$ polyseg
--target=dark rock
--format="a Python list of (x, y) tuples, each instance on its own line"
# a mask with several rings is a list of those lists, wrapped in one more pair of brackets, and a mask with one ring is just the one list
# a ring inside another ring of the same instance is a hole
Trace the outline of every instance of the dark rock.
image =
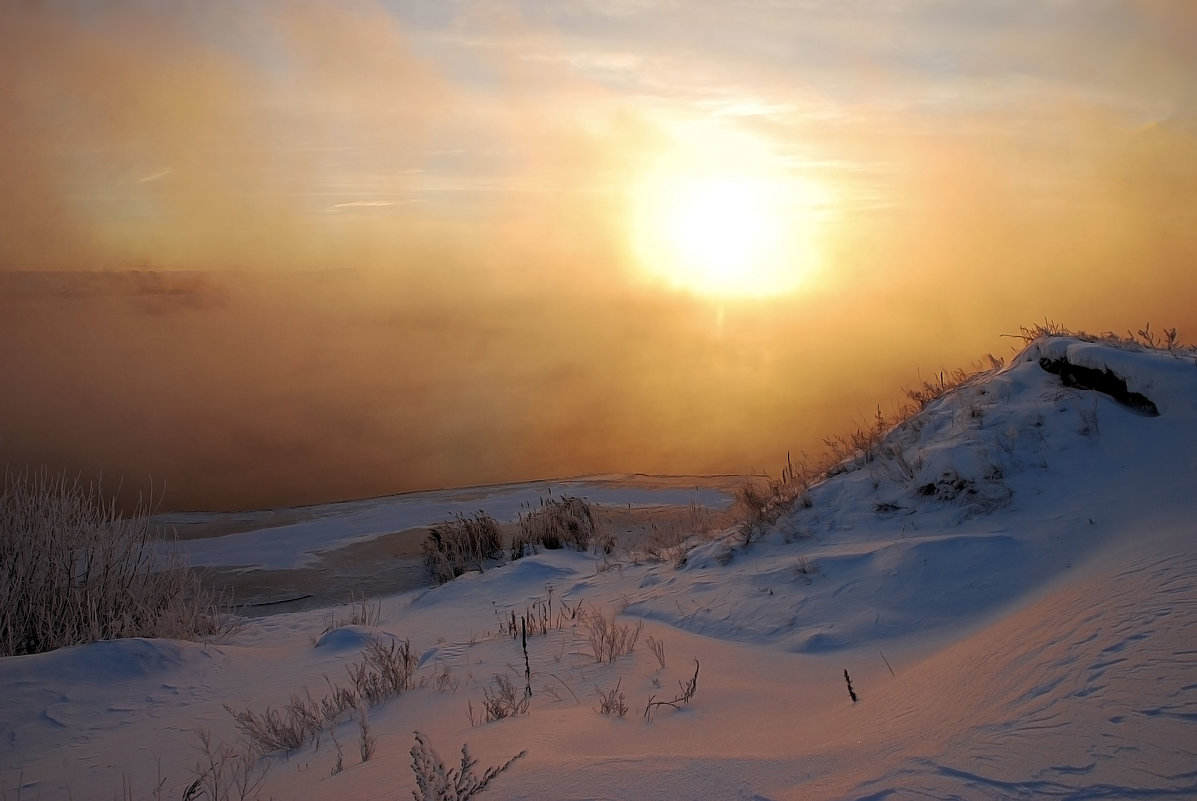
[(1099, 391), (1131, 409), (1145, 415), (1154, 417), (1159, 416), (1158, 407), (1149, 399), (1140, 393), (1129, 391), (1125, 380), (1108, 369), (1102, 370), (1073, 364), (1063, 357), (1055, 359), (1043, 357), (1039, 359), (1039, 366), (1048, 372), (1059, 376), (1064, 386), (1077, 389)]

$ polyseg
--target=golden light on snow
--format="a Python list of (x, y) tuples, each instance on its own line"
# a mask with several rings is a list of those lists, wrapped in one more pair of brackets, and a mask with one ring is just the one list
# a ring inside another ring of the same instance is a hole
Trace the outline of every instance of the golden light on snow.
[(632, 191), (630, 233), (639, 269), (650, 280), (699, 294), (726, 297), (759, 297), (779, 295), (794, 291), (817, 266), (818, 215), (827, 198), (825, 188), (790, 173), (762, 142), (747, 136), (727, 132), (691, 134), (689, 140), (650, 162)]

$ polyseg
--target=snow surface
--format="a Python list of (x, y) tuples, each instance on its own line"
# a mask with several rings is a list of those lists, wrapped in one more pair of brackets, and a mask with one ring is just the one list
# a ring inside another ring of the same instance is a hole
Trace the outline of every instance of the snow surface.
[[(890, 432), (883, 454), (812, 489), (810, 507), (790, 511), (765, 538), (746, 547), (734, 530), (696, 542), (682, 565), (562, 551), (542, 553), (446, 584), (382, 598), (380, 623), (327, 631), (328, 609), (255, 618), (225, 643), (120, 640), (0, 660), (3, 798), (37, 799), (139, 797), (181, 798), (197, 759), (195, 726), (235, 743), (232, 710), (276, 708), (307, 687), (317, 697), (373, 635), (410, 639), (427, 678), (448, 671), (457, 690), (416, 689), (369, 711), (377, 754), (361, 763), (352, 719), (338, 729), (347, 765), (335, 776), (330, 741), (271, 757), (262, 799), (407, 799), (415, 785), (407, 756), (417, 728), (449, 762), (466, 742), (483, 767), (528, 751), (483, 794), (493, 799), (590, 799), (1197, 798), (1197, 401), (1197, 365), (1188, 358), (1057, 337), (1034, 343), (1007, 367), (974, 379)], [(297, 565), (315, 548), (424, 523), (458, 509), (450, 494), (420, 513), (390, 500), (345, 506), (308, 523), (190, 542), (192, 556), (205, 565)], [(499, 620), (550, 598), (618, 613), (617, 622), (645, 621), (639, 648), (611, 663), (595, 663), (581, 628), (570, 622), (528, 641), (533, 693), (530, 713), (474, 727), (466, 715), (498, 672), (524, 683), (520, 643), (498, 633)], [(1112, 369), (1158, 405), (1160, 417), (1145, 417), (1096, 392), (1069, 389), (1038, 366), (1039, 356), (1065, 354), (1075, 363)], [(508, 519), (520, 508), (510, 491), (459, 500), (463, 511), (482, 509)], [(649, 697), (669, 698), (692, 673), (701, 664), (693, 702), (643, 715)], [(617, 685), (631, 708), (623, 719), (597, 713), (598, 694)], [(694, 495), (622, 498), (613, 490), (603, 503), (687, 503)], [(649, 635), (665, 643), (665, 668), (645, 646)], [(849, 699), (843, 671), (848, 671), (860, 700)]]

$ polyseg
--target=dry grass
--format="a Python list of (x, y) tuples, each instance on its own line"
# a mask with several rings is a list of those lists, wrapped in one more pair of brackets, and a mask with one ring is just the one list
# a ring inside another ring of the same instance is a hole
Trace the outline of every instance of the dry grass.
[(596, 516), (589, 501), (576, 497), (566, 496), (558, 499), (540, 500), (540, 507), (520, 514), (517, 532), (513, 538), (510, 552), (512, 559), (519, 559), (530, 549), (534, 554), (538, 549), (557, 550), (568, 545), (579, 551), (586, 551), (597, 534)]
[(295, 750), (316, 736), (323, 729), (324, 721), (318, 711), (319, 707), (309, 699), (307, 703), (297, 695), (292, 695), (291, 700), (282, 710), (269, 708), (259, 715), (249, 710), (238, 712), (226, 707), (234, 717), (238, 726), (248, 739), (265, 753)]
[(677, 569), (685, 565), (691, 538), (695, 532), (689, 527), (676, 523), (658, 524), (653, 522), (645, 536), (633, 546), (633, 555), (635, 560), (643, 559), (651, 563), (672, 563)]
[(362, 661), (346, 667), (352, 686), (359, 700), (373, 706), (412, 688), (418, 661), (409, 641), (404, 641), (401, 645), (392, 640), (386, 646), (380, 639), (370, 639), (362, 654)]
[(663, 641), (657, 639), (650, 635), (647, 639), (647, 644), (650, 651), (654, 656), (658, 662), (661, 669), (666, 667), (665, 645)]
[(475, 712), (472, 702), (468, 702), (468, 714), (471, 724), (476, 726), (513, 716), (528, 713), (530, 698), (525, 691), (517, 690), (514, 682), (506, 674), (494, 674), (493, 679), (493, 687), (483, 689), (483, 701), (481, 710)]
[(788, 510), (797, 504), (808, 508), (813, 504), (808, 490), (826, 476), (826, 469), (812, 464), (803, 459), (796, 466), (788, 452), (779, 479), (766, 476), (748, 480), (736, 490), (736, 500), (742, 516), (740, 535), (745, 545), (749, 545), (758, 539)]
[(375, 753), (377, 744), (376, 739), (371, 730), (367, 709), (364, 704), (358, 704), (358, 711), (359, 737), (359, 754), (363, 763), (368, 762)]
[(619, 624), (599, 610), (588, 610), (582, 614), (582, 622), (595, 662), (611, 662), (620, 656), (633, 652), (644, 625), (640, 619), (633, 624)]
[(923, 380), (920, 386), (906, 389), (905, 394), (912, 403), (914, 408), (904, 408), (892, 424), (897, 424), (923, 410), (936, 400), (983, 375), (989, 374), (1004, 367), (1004, 360), (992, 354), (987, 354), (988, 367), (981, 364), (974, 364), (975, 369), (971, 372), (961, 369), (957, 369), (950, 372), (941, 371), (933, 381)]
[(618, 679), (615, 687), (605, 692), (596, 687), (595, 692), (599, 699), (599, 707), (595, 710), (604, 715), (615, 715), (621, 718), (625, 717), (628, 708), (624, 694), (619, 690), (622, 679)]
[(329, 610), (327, 624), (321, 632), (321, 636), (337, 629), (349, 626), (355, 626), (376, 627), (381, 620), (381, 600), (368, 600), (364, 596), (355, 599), (351, 593), (347, 603), (349, 610), (348, 616), (338, 617), (333, 610)]
[(197, 728), (195, 732), (200, 742), (199, 748), (200, 756), (193, 771), (194, 779), (182, 795), (182, 801), (245, 801), (258, 798), (260, 790), (270, 766), (270, 762), (263, 762), (252, 745), (244, 748), (236, 748), (224, 742), (214, 742), (208, 729)]
[(496, 519), (479, 510), (472, 518), (461, 515), (433, 527), (423, 543), (423, 550), (425, 565), (434, 584), (442, 584), (455, 578), (474, 568), (484, 572), (487, 560), (498, 558), (502, 552), (502, 535)]
[[(280, 709), (267, 708), (259, 714), (250, 710), (236, 711), (226, 706), (240, 730), (254, 747), (264, 753), (294, 750), (317, 738), (327, 728), (336, 725), (348, 710), (358, 710), (360, 724), (363, 711), (368, 707), (377, 705), (412, 688), (418, 661), (408, 641), (400, 645), (393, 641), (386, 645), (378, 639), (371, 639), (363, 651), (361, 661), (346, 666), (350, 686), (337, 685), (325, 676), (331, 694), (317, 700), (307, 691), (302, 697), (293, 693), (289, 702)], [(368, 725), (362, 731), (368, 735)]]
[(492, 604), (498, 624), (498, 635), (515, 639), (522, 634), (527, 637), (543, 636), (554, 630), (560, 630), (576, 619), (581, 609), (582, 601), (578, 600), (571, 606), (564, 598), (554, 603), (555, 588), (552, 584), (545, 584), (546, 596), (533, 598), (531, 603), (525, 606), (523, 614), (517, 614), (514, 608), (502, 615), (497, 606)]
[(98, 487), (43, 471), (6, 472), (0, 502), (0, 650), (0, 655), (30, 654), (99, 640), (127, 637), (154, 637), (193, 639), (226, 633), (232, 620), (218, 612), (215, 595), (201, 587), (198, 578), (188, 570), (175, 542), (151, 523), (151, 511), (143, 506), (127, 518), (118, 513), (113, 500), (105, 500)]
[(1121, 335), (1109, 331), (1098, 334), (1091, 334), (1082, 330), (1073, 330), (1046, 318), (1043, 322), (1030, 326), (1020, 326), (1019, 333), (1005, 336), (1021, 340), (1027, 345), (1040, 339), (1051, 337), (1066, 337), (1104, 344), (1124, 350), (1139, 351), (1144, 349), (1155, 350), (1165, 350), (1177, 357), (1197, 355), (1197, 345), (1186, 345), (1181, 342), (1176, 328), (1164, 328), (1162, 334), (1152, 331), (1150, 321), (1141, 329)]

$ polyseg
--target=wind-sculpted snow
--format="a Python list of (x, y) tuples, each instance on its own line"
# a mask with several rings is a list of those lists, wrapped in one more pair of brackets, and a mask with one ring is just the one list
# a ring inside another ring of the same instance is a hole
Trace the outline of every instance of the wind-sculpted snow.
[(337, 652), (347, 652), (355, 656), (363, 650), (371, 640), (381, 640), (386, 646), (393, 642), (400, 645), (401, 639), (392, 633), (361, 625), (347, 625), (334, 628), (320, 635), (315, 643), (315, 647)]
[(756, 548), (724, 569), (702, 549), (675, 575), (645, 586), (629, 597), (627, 612), (707, 636), (769, 644), (798, 652), (822, 652), (855, 647), (867, 642), (880, 643), (975, 620), (1021, 596), (1040, 572), (1028, 566), (1029, 547), (1021, 540), (1006, 534), (974, 534), (922, 537), (856, 544), (850, 549), (810, 549), (815, 561), (810, 575), (802, 574), (791, 549)]
[[(886, 699), (876, 711), (878, 727), (909, 715), (927, 716), (926, 726), (944, 734), (945, 745), (905, 757), (847, 792), (842, 797), (1101, 798), (1193, 797), (1197, 792), (1197, 744), (1191, 734), (1197, 715), (1197, 608), (1191, 582), (1197, 563), (1192, 551), (1182, 555), (1167, 547), (1160, 551), (1120, 548), (1125, 564), (1107, 563), (925, 662), (918, 682), (926, 684), (902, 702)], [(1180, 537), (1173, 537), (1170, 546), (1186, 547)]]
[(41, 654), (0, 659), (0, 676), (10, 679), (20, 677), (26, 680), (50, 675), (66, 680), (102, 684), (125, 680), (163, 675), (182, 666), (189, 660), (203, 657), (204, 649), (196, 643), (138, 638), (129, 638), (69, 647)]
[[(53, 748), (65, 738), (101, 737), (116, 729), (134, 727), (145, 722), (147, 715), (171, 719), (190, 703), (207, 671), (220, 671), (227, 661), (219, 650), (194, 643), (136, 638), (87, 644), (34, 655), (0, 658), (0, 695), (5, 713), (0, 718), (0, 736), (10, 752), (35, 754)], [(5, 770), (13, 764), (5, 759)], [(118, 761), (126, 755), (113, 754)]]

